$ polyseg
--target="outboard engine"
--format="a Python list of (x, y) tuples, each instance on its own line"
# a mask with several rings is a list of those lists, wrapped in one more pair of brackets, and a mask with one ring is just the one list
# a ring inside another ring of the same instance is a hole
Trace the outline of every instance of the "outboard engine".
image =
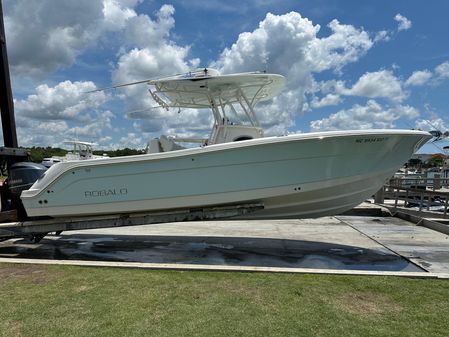
[(9, 197), (8, 204), (8, 209), (17, 209), (19, 220), (26, 218), (26, 213), (21, 202), (20, 195), (23, 190), (28, 190), (44, 173), (48, 169), (43, 165), (31, 162), (20, 162), (12, 165), (9, 172), (9, 176), (7, 181), (8, 187)]

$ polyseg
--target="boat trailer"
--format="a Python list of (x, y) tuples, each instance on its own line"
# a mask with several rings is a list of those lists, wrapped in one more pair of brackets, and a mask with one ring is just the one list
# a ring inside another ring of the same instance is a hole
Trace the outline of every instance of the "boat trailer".
[(243, 204), (191, 209), (185, 209), (160, 212), (133, 213), (86, 217), (71, 217), (56, 219), (34, 220), (30, 220), (15, 222), (0, 223), (0, 241), (16, 238), (27, 238), (33, 243), (37, 243), (49, 233), (52, 232), (59, 234), (63, 231), (129, 226), (133, 226), (162, 223), (190, 221), (202, 221), (228, 219), (248, 214), (260, 210), (264, 208), (263, 204), (257, 203)]

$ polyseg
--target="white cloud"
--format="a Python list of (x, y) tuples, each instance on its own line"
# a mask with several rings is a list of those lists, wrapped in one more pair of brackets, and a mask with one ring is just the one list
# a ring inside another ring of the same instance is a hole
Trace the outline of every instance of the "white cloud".
[(213, 123), (211, 113), (206, 109), (199, 110), (195, 109), (171, 109), (168, 111), (161, 109), (151, 110), (147, 116), (151, 116), (151, 118), (146, 118), (133, 124), (135, 129), (144, 133), (150, 138), (159, 136), (159, 135), (163, 129), (165, 135), (183, 137), (207, 137), (210, 132)]
[(417, 71), (413, 72), (411, 76), (405, 81), (405, 85), (408, 86), (420, 86), (426, 83), (430, 80), (432, 76), (432, 72), (431, 72), (427, 70), (422, 70), (424, 71)]
[(77, 57), (96, 42), (107, 32), (116, 32), (123, 29), (129, 20), (137, 16), (133, 8), (143, 0), (129, 0), (125, 1), (113, 0), (85, 0), (71, 1), (49, 0), (32, 1), (22, 0), (6, 0), (4, 6), (5, 10), (5, 25), (9, 57), (12, 73), (16, 75), (25, 76), (33, 78), (41, 78), (58, 69), (70, 66), (75, 63)]
[(103, 4), (104, 26), (105, 29), (113, 31), (118, 30), (124, 28), (128, 20), (136, 16), (136, 12), (132, 8), (144, 0), (119, 1), (117, 0), (104, 0)]
[(145, 48), (151, 46), (155, 49), (158, 45), (166, 43), (166, 39), (169, 37), (170, 31), (174, 26), (175, 22), (173, 16), (175, 11), (173, 5), (163, 5), (156, 13), (156, 20), (152, 20), (148, 15), (140, 15), (130, 18), (127, 22), (125, 29), (126, 42), (140, 48)]
[(131, 148), (135, 149), (144, 148), (148, 140), (142, 137), (142, 135), (139, 135), (133, 132), (129, 132), (126, 136), (121, 137), (118, 143), (117, 144), (113, 144), (112, 148)]
[(313, 121), (309, 124), (312, 131), (340, 130), (355, 129), (390, 128), (396, 127), (395, 126), (394, 122), (400, 118), (405, 118), (409, 119), (416, 118), (419, 114), (418, 110), (410, 106), (398, 105), (387, 109), (375, 101), (373, 100), (368, 100), (367, 104), (363, 106), (356, 104), (352, 108), (345, 110), (341, 110), (334, 114), (331, 114), (329, 117)]
[(101, 21), (103, 5), (101, 1), (82, 0), (75, 2), (71, 2), (55, 0), (29, 1), (23, 0), (8, 0), (3, 7), (7, 9), (5, 17), (5, 25), (9, 56), (12, 72), (17, 74), (29, 76), (43, 76), (62, 66), (67, 66), (73, 63), (77, 55), (89, 45), (97, 36), (95, 27), (99, 25)]
[(435, 73), (438, 77), (442, 79), (449, 78), (449, 61), (447, 61), (439, 65), (435, 68)]
[(435, 67), (434, 72), (427, 70), (414, 71), (412, 74), (404, 83), (405, 86), (420, 86), (425, 84), (438, 85), (445, 79), (449, 78), (449, 61), (447, 61), (442, 63)]
[(338, 71), (347, 64), (356, 61), (362, 56), (372, 47), (373, 43), (367, 32), (358, 29), (350, 25), (344, 25), (339, 23), (339, 21), (334, 19), (328, 26), (333, 33), (327, 37), (321, 38), (315, 38), (310, 44), (306, 50), (306, 54), (308, 61), (313, 71), (319, 72), (329, 69), (334, 69)]
[(368, 72), (361, 76), (351, 89), (343, 88), (337, 88), (337, 93), (350, 96), (361, 96), (371, 98), (387, 98), (395, 102), (400, 102), (406, 97), (402, 89), (401, 82), (390, 70), (382, 70), (375, 72)]
[[(171, 40), (170, 32), (174, 26), (174, 8), (170, 5), (163, 5), (155, 14), (155, 21), (146, 15), (140, 15), (129, 20), (125, 29), (128, 37), (128, 44), (132, 47), (121, 55), (112, 76), (114, 83), (126, 83), (189, 71), (193, 67), (199, 66), (199, 59), (188, 59), (189, 53), (189, 46), (180, 46)], [(172, 126), (176, 124), (177, 116), (175, 111), (163, 112), (163, 119), (160, 116), (162, 109), (149, 109), (143, 112), (127, 114), (132, 118), (141, 118), (144, 119), (135, 124), (136, 128), (143, 132), (157, 134), (170, 132)], [(156, 105), (148, 93), (148, 87), (144, 84), (127, 87), (119, 90), (121, 98), (125, 101), (128, 111), (139, 110), (152, 107)], [(185, 126), (192, 126), (196, 123), (201, 123), (205, 120), (196, 118), (194, 110), (186, 110), (181, 114), (185, 117)], [(208, 122), (207, 128), (211, 127)]]
[(400, 118), (404, 118), (411, 119), (417, 118), (420, 114), (419, 110), (414, 107), (407, 105), (397, 105), (387, 110), (396, 115)]
[(425, 84), (438, 85), (445, 79), (449, 78), (449, 61), (447, 61), (442, 63), (435, 67), (434, 72), (428, 70), (424, 70), (414, 71), (412, 74), (404, 83), (405, 86), (420, 86)]
[(298, 90), (293, 90), (285, 89), (282, 94), (276, 97), (270, 102), (266, 102), (257, 106), (256, 110), (258, 119), (264, 129), (266, 135), (279, 135), (288, 133), (288, 129), (294, 126), (295, 111), (301, 111), (305, 103), (306, 103), (302, 96), (298, 95)]
[(28, 147), (35, 146), (52, 146), (54, 147), (61, 146), (66, 133), (70, 129), (66, 121), (48, 121), (34, 120), (20, 116), (16, 116), (17, 130), (17, 134), (20, 146)]
[[(149, 47), (141, 49), (135, 48), (120, 57), (117, 67), (113, 74), (113, 79), (114, 83), (124, 83), (141, 80), (153, 78), (158, 76), (171, 74), (188, 71), (189, 67), (185, 59), (188, 53), (188, 48), (167, 44), (162, 44), (157, 48)], [(129, 87), (125, 89), (133, 89)]]
[(319, 100), (317, 97), (313, 97), (312, 102), (311, 100), (310, 106), (313, 108), (319, 108), (329, 106), (337, 105), (342, 102), (342, 100), (340, 96), (335, 94), (329, 94)]
[[(253, 70), (262, 70), (266, 69), (271, 72), (275, 72), (286, 74), (293, 69), (290, 67), (296, 63), (305, 63), (305, 51), (309, 42), (315, 39), (320, 27), (319, 25), (314, 25), (311, 21), (306, 18), (302, 18), (300, 14), (295, 12), (291, 12), (284, 15), (275, 15), (268, 13), (263, 21), (259, 22), (259, 27), (252, 32), (245, 32), (240, 34), (237, 40), (230, 48), (226, 48), (221, 54), (219, 59), (211, 65), (219, 69), (223, 73), (232, 73)], [(293, 59), (294, 54), (297, 60)]]
[(330, 69), (340, 69), (348, 63), (357, 61), (372, 46), (372, 42), (366, 32), (349, 25), (340, 24), (337, 20), (333, 20), (328, 25), (332, 32), (329, 36), (321, 38), (317, 37), (321, 25), (315, 25), (308, 19), (295, 12), (291, 12), (283, 15), (267, 14), (264, 20), (259, 23), (259, 27), (252, 32), (245, 32), (240, 34), (238, 39), (231, 47), (224, 50), (219, 59), (211, 65), (217, 67), (224, 73), (230, 73), (256, 69), (278, 72), (287, 75), (291, 73), (296, 74), (315, 72), (319, 72)]
[(38, 145), (45, 146), (61, 146), (64, 140), (68, 138), (76, 138), (80, 137), (84, 140), (92, 140), (102, 137), (105, 131), (112, 129), (113, 114), (109, 111), (102, 111), (101, 107), (108, 99), (104, 92), (98, 92), (87, 94), (85, 93), (96, 88), (92, 82), (78, 82), (64, 81), (51, 88), (45, 84), (37, 87), (35, 93), (22, 100), (16, 100), (15, 105), (18, 134), (21, 146), (34, 146)]
[(96, 89), (94, 82), (78, 82), (64, 81), (51, 88), (47, 84), (39, 85), (36, 89), (36, 93), (28, 96), (25, 100), (17, 100), (15, 103), (16, 110), (18, 115), (25, 116), (33, 119), (52, 120), (86, 120), (89, 116), (88, 112), (101, 106), (106, 101), (107, 97), (104, 92), (98, 92), (86, 94), (86, 92)]
[[(124, 83), (151, 78), (164, 75), (172, 75), (179, 72), (187, 72), (192, 64), (197, 65), (198, 59), (190, 61), (187, 59), (189, 51), (189, 46), (179, 46), (170, 39), (170, 31), (174, 26), (174, 8), (170, 5), (163, 5), (155, 14), (157, 20), (152, 20), (148, 15), (140, 15), (129, 19), (125, 29), (128, 39), (128, 43), (131, 47), (120, 56), (116, 68), (112, 75), (113, 83)], [(133, 90), (138, 91), (135, 87), (126, 87), (126, 94), (133, 94)]]
[(96, 116), (88, 123), (87, 123), (82, 126), (78, 126), (74, 127), (67, 131), (67, 135), (68, 134), (77, 139), (97, 139), (102, 137), (104, 131), (112, 129), (112, 119), (114, 119), (114, 115), (111, 111), (107, 110), (107, 111), (98, 112)]
[(449, 129), (449, 123), (445, 121), (442, 118), (438, 117), (434, 117), (436, 118), (426, 119), (418, 119), (415, 123), (415, 127), (418, 129), (426, 131), (437, 130), (444, 132), (448, 131)]
[[(287, 78), (287, 88), (272, 103), (258, 107), (261, 124), (269, 129), (268, 133), (285, 133), (294, 123), (294, 115), (302, 112), (306, 102), (305, 94), (313, 90), (313, 74), (329, 70), (339, 73), (344, 66), (359, 59), (372, 47), (373, 43), (367, 32), (349, 25), (344, 25), (335, 20), (331, 21), (328, 26), (332, 32), (327, 36), (317, 37), (321, 27), (314, 24), (308, 19), (295, 12), (291, 12), (283, 15), (267, 14), (265, 18), (254, 31), (241, 33), (233, 45), (222, 52), (219, 59), (211, 64), (223, 73), (230, 73), (254, 70), (266, 70), (270, 72), (284, 74)], [(332, 97), (327, 98), (329, 104)], [(321, 103), (326, 104), (326, 100)]]
[(374, 38), (374, 42), (387, 41), (389, 41), (391, 38), (391, 32), (384, 30), (383, 30), (376, 33)]
[[(188, 71), (190, 65), (187, 59), (189, 48), (188, 46), (180, 46), (170, 40), (170, 31), (174, 25), (174, 8), (170, 5), (164, 5), (156, 13), (157, 20), (152, 20), (148, 15), (140, 15), (129, 20), (126, 28), (126, 32), (128, 39), (128, 44), (133, 47), (121, 55), (112, 76), (114, 83), (125, 83), (140, 80), (153, 78), (157, 76), (167, 75), (171, 75), (175, 73)], [(131, 95), (135, 91), (140, 91), (134, 87), (126, 87), (126, 94)]]
[(394, 20), (398, 22), (398, 31), (407, 30), (411, 28), (412, 26), (412, 22), (404, 16), (398, 13), (394, 18)]

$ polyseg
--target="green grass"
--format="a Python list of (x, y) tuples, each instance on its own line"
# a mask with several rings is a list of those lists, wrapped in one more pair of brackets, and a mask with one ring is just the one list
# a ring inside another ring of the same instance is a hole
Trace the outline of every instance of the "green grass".
[(0, 264), (0, 336), (283, 336), (448, 336), (449, 326), (449, 280), (409, 279), (389, 277), (369, 277), (255, 273), (159, 271), (124, 269)]

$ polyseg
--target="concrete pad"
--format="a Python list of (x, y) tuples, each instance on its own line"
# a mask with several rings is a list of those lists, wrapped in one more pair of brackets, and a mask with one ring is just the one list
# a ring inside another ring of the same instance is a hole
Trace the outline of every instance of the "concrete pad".
[(449, 274), (449, 235), (438, 232), (425, 227), (417, 226), (399, 218), (351, 217), (340, 216), (338, 218), (394, 252), (408, 259), (425, 270), (436, 273), (444, 273)]
[(145, 263), (167, 265), (180, 265), (184, 268), (189, 265), (204, 265), (214, 268), (226, 266), (230, 268), (297, 268), (339, 270), (345, 273), (349, 272), (370, 271), (374, 273), (393, 272), (422, 272), (423, 270), (336, 217), (327, 217), (318, 219), (254, 221), (218, 221), (173, 223), (67, 232), (59, 236), (48, 236), (38, 244), (29, 244), (23, 239), (6, 241), (0, 244), (0, 257), (9, 258), (63, 260), (78, 260), (118, 263)]

